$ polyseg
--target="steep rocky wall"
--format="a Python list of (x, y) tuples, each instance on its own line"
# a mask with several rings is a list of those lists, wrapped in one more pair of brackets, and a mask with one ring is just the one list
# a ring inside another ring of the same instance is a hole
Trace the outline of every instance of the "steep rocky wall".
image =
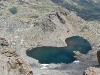
[(21, 57), (14, 51), (16, 50), (14, 50), (8, 45), (6, 44), (8, 43), (4, 38), (0, 38), (0, 74), (3, 75), (33, 75), (32, 69), (28, 63)]

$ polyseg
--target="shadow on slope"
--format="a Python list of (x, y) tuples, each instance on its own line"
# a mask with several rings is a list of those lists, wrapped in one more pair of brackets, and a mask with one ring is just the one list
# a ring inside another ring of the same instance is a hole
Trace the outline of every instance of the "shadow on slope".
[[(81, 17), (83, 19), (87, 21), (91, 21), (95, 20), (100, 21), (100, 2), (96, 3), (92, 2), (94, 1), (89, 1), (89, 2), (85, 0), (72, 0), (73, 3), (68, 3), (67, 1), (63, 0), (51, 0), (52, 2), (63, 7), (64, 7), (69, 10), (77, 12), (77, 15)], [(74, 4), (75, 2), (76, 4), (77, 5)]]

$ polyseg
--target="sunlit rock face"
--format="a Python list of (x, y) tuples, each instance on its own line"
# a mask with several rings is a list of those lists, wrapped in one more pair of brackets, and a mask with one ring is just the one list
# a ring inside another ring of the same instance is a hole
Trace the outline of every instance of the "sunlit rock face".
[(73, 37), (68, 38), (64, 41), (69, 45), (65, 47), (57, 47), (45, 46), (34, 48), (31, 50), (27, 50), (26, 53), (27, 55), (38, 60), (40, 60), (38, 61), (43, 64), (46, 63), (44, 64), (55, 63), (68, 63), (66, 64), (73, 62), (75, 60), (73, 51), (80, 51), (82, 53), (87, 53), (90, 49), (91, 51), (91, 46), (87, 40), (86, 40), (81, 37), (77, 36), (73, 36)]

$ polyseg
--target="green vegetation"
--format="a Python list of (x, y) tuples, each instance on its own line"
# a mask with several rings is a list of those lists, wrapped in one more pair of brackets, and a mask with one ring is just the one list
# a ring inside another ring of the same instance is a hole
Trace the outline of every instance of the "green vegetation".
[(30, 18), (38, 18), (40, 16), (37, 15), (33, 15), (35, 16), (31, 16)]
[(17, 12), (17, 8), (15, 7), (10, 8), (9, 10), (12, 14), (16, 14)]

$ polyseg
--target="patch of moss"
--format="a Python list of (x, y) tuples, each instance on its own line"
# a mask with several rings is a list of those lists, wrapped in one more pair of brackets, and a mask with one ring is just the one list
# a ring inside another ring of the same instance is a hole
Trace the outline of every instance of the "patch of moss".
[(31, 16), (30, 18), (38, 18), (40, 16), (37, 15), (33, 15), (35, 16)]
[(17, 8), (15, 7), (10, 8), (9, 10), (12, 14), (16, 14), (17, 12)]

